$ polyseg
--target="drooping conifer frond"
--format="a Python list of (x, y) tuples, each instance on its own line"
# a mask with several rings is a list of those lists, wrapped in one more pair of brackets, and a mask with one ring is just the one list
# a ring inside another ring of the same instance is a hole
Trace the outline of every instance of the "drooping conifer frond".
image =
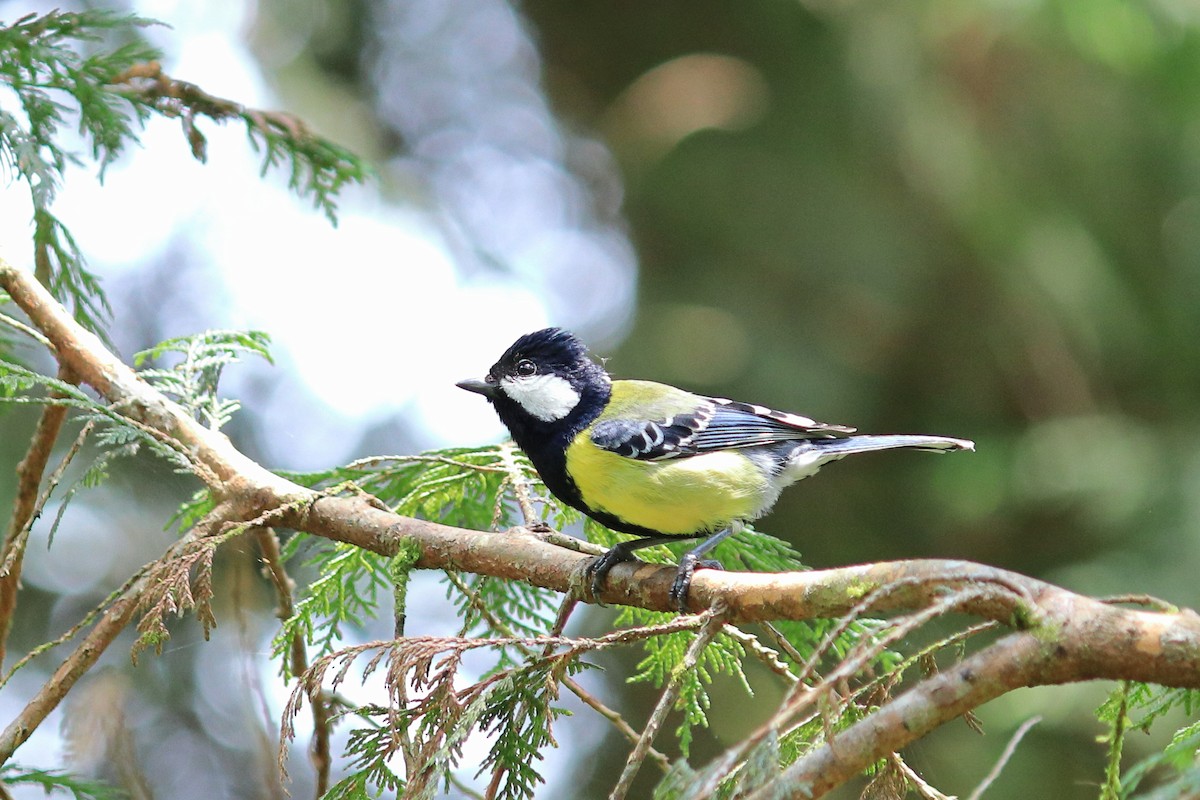
[(17, 103), (13, 108), (0, 107), (0, 166), (6, 177), (26, 184), (32, 202), (34, 258), (39, 279), (61, 300), (73, 305), (77, 319), (103, 338), (110, 309), (98, 277), (87, 269), (82, 252), (68, 228), (52, 209), (67, 168), (84, 163), (84, 158), (73, 150), (67, 128), (77, 129), (102, 180), (105, 169), (136, 141), (142, 126), (154, 115), (181, 119), (187, 145), (198, 160), (206, 160), (205, 138), (196, 121), (205, 117), (219, 123), (234, 119), (244, 125), (252, 146), (261, 153), (263, 173), (278, 167), (287, 169), (289, 189), (307, 197), (335, 223), (337, 194), (348, 184), (362, 182), (369, 173), (364, 163), (348, 151), (314, 133), (290, 115), (256, 110), (203, 92), (198, 86), (163, 75), (157, 51), (141, 39), (139, 30), (156, 22), (136, 16), (94, 8), (77, 12), (57, 11), (26, 15), (9, 24), (0, 23), (0, 85), (10, 90)]

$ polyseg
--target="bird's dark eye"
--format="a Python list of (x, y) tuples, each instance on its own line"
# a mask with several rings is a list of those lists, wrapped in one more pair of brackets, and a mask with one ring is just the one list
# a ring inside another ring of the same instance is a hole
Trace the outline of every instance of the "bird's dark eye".
[(519, 376), (526, 377), (535, 375), (537, 371), (536, 365), (530, 359), (521, 359), (516, 366), (516, 372)]

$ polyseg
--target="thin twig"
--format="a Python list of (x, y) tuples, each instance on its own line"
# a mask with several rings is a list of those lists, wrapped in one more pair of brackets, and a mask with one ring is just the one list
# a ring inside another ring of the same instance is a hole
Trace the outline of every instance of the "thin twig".
[(1015, 752), (1016, 748), (1027, 733), (1044, 718), (1038, 715), (1028, 719), (1017, 728), (995, 765), (971, 793), (966, 800), (980, 800), (983, 794), (999, 776)]
[[(43, 408), (26, 454), (17, 467), (17, 490), (7, 532), (0, 553), (0, 561), (4, 566), (0, 570), (0, 665), (4, 661), (8, 635), (15, 615), (23, 561), (24, 543), (37, 516), (38, 502), (38, 491), (43, 475), (67, 414), (67, 408), (54, 405)], [(58, 378), (71, 383), (73, 376), (68, 367), (61, 365)]]
[(379, 455), (358, 459), (347, 464), (343, 469), (348, 470), (358, 470), (376, 466), (389, 462), (406, 463), (439, 463), (457, 467), (467, 470), (495, 473), (503, 473), (509, 471), (504, 467), (472, 463), (443, 456), (431, 455)]
[[(397, 641), (406, 637), (408, 592), (411, 569), (407, 564), (401, 573), (397, 575), (397, 570), (393, 569), (393, 636)], [(401, 725), (398, 730), (405, 767), (405, 775), (411, 779), (421, 767), (421, 753), (414, 745), (413, 737), (408, 725)], [(393, 689), (398, 707), (406, 708), (409, 702), (407, 681), (401, 678), (395, 682)]]
[[(246, 551), (239, 549), (237, 566), (230, 585), (231, 603), (236, 621), (239, 651), (238, 658), (244, 684), (258, 707), (261, 723), (253, 732), (261, 754), (271, 754), (273, 744), (270, 739), (270, 733), (275, 728), (262, 683), (252, 658), (255, 652), (252, 642), (249, 605), (246, 599), (246, 588), (253, 579), (253, 570), (248, 562)], [(288, 794), (282, 785), (281, 776), (269, 755), (266, 759), (256, 758), (255, 762), (262, 766), (261, 781), (264, 794), (276, 800), (286, 800)]]
[(14, 574), (19, 577), (20, 565), (33, 524), (39, 518), (70, 464), (81, 449), (94, 427), (94, 421), (89, 421), (83, 427), (72, 444), (46, 479), (46, 484), (24, 526), (10, 542), (10, 546), (0, 568), (0, 580)]
[(464, 783), (452, 771), (448, 773), (448, 779), (451, 785), (462, 795), (472, 800), (485, 800), (484, 795), (480, 793)]
[(1097, 598), (1099, 602), (1107, 604), (1129, 604), (1145, 606), (1166, 613), (1177, 613), (1179, 609), (1176, 605), (1148, 594), (1136, 593), (1130, 593)]
[(565, 595), (561, 604), (554, 623), (549, 631), (549, 635), (557, 637), (563, 635), (566, 626), (571, 615), (577, 607), (579, 602), (578, 598), (572, 595)]
[(5, 763), (17, 749), (58, 705), (75, 684), (96, 662), (109, 646), (134, 617), (144, 594), (149, 587), (154, 571), (152, 567), (172, 557), (174, 553), (207, 533), (211, 527), (218, 526), (232, 509), (228, 504), (220, 504), (179, 541), (172, 544), (160, 560), (139, 570), (136, 577), (127, 582), (120, 594), (101, 615), (92, 629), (72, 653), (66, 658), (12, 722), (0, 734), (0, 764)]
[(888, 757), (889, 762), (903, 775), (909, 786), (915, 790), (919, 796), (927, 800), (957, 800), (956, 796), (946, 795), (938, 790), (927, 782), (914, 770), (908, 765), (898, 753), (891, 753)]
[(849, 629), (851, 625), (867, 612), (880, 597), (899, 588), (897, 584), (888, 584), (874, 589), (866, 594), (840, 617), (807, 659), (802, 661), (797, 684), (792, 688), (793, 693), (802, 692), (807, 688), (807, 683), (816, 673), (816, 669), (819, 663)]
[(829, 698), (837, 686), (847, 681), (863, 669), (889, 646), (907, 636), (930, 621), (958, 608), (963, 604), (981, 595), (996, 591), (989, 587), (975, 587), (954, 592), (943, 597), (940, 601), (920, 610), (893, 620), (887, 630), (873, 637), (862, 637), (836, 667), (811, 692), (799, 696), (785, 707), (785, 716), (792, 717), (798, 711), (815, 700)]
[(517, 460), (515, 445), (511, 442), (506, 442), (500, 446), (499, 450), (504, 467), (508, 474), (511, 485), (526, 527), (533, 527), (540, 523), (541, 519), (534, 508), (528, 480), (524, 471)]
[(795, 647), (783, 634), (776, 625), (768, 621), (760, 623), (760, 624), (776, 647), (799, 665), (805, 662), (804, 658)]
[(56, 352), (54, 346), (50, 340), (35, 329), (6, 314), (0, 313), (0, 323), (4, 324), (19, 331), (32, 338), (51, 351), (52, 354)]
[(4, 687), (21, 668), (34, 659), (48, 651), (72, 639), (81, 631), (97, 620), (113, 602), (124, 595), (133, 585), (150, 571), (158, 562), (152, 562), (145, 565), (131, 576), (124, 585), (112, 592), (89, 612), (78, 622), (54, 640), (40, 644), (16, 662), (0, 679), (0, 690)]
[[(318, 799), (327, 792), (332, 761), (330, 746), (331, 713), (327, 696), (318, 686), (309, 696), (314, 728), (310, 754), (316, 776), (316, 795)], [(255, 536), (263, 561), (264, 571), (275, 589), (278, 607), (277, 614), (281, 620), (290, 619), (295, 613), (293, 597), (293, 582), (288, 575), (283, 561), (278, 537), (272, 528), (260, 527), (255, 530)], [(297, 630), (290, 643), (290, 668), (293, 675), (302, 676), (308, 669), (307, 652), (302, 634)]]
[[(636, 746), (641, 736), (624, 718), (621, 713), (609, 707), (582, 686), (573, 678), (565, 677), (561, 683), (573, 693), (584, 703), (610, 722), (623, 737)], [(664, 774), (670, 769), (670, 759), (652, 746), (647, 748), (647, 755)]]

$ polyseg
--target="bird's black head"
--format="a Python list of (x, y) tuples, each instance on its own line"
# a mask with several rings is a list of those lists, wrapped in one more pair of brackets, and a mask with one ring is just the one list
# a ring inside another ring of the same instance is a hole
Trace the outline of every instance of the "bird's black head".
[(507, 349), (482, 380), (471, 379), (458, 383), (459, 387), (487, 396), (519, 446), (532, 456), (531, 449), (555, 439), (557, 444), (567, 441), (596, 417), (607, 403), (611, 392), (609, 377), (603, 369), (588, 358), (586, 348), (573, 334), (560, 328), (548, 328), (522, 336)]

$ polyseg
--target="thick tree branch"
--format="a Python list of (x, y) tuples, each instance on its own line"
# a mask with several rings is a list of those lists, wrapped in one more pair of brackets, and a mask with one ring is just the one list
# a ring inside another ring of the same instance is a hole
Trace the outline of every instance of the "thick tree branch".
[[(921, 683), (795, 763), (781, 779), (787, 788), (808, 787), (814, 796), (939, 725), (1015, 687), (1101, 678), (1138, 680), (1180, 687), (1200, 688), (1200, 617), (1190, 611), (1145, 611), (1116, 607), (1019, 574), (962, 561), (921, 560), (861, 565), (821, 571), (765, 574), (700, 571), (693, 580), (690, 604), (695, 610), (722, 606), (729, 621), (839, 617), (871, 597), (866, 610), (874, 613), (927, 608), (952, 593), (966, 590), (959, 611), (1012, 626), (1017, 632)], [(359, 546), (380, 554), (393, 555), (404, 539), (416, 544), (422, 553), (416, 567), (457, 569), (527, 582), (561, 592), (573, 592), (588, 556), (553, 544), (522, 528), (500, 533), (470, 531), (403, 517), (375, 507), (364, 498), (321, 495), (276, 476), (238, 452), (223, 435), (209, 431), (135, 375), (88, 333), (27, 273), (0, 263), (0, 285), (54, 345), (61, 365), (72, 370), (123, 414), (178, 441), (204, 469), (212, 491), (246, 521), (271, 508), (278, 512), (271, 522)], [(622, 563), (611, 572), (600, 600), (669, 611), (668, 590), (676, 571), (671, 567)]]
[[(1200, 616), (1187, 609), (1176, 613), (1150, 612), (1116, 607), (1019, 574), (965, 561), (914, 560), (871, 564), (816, 571), (783, 573), (743, 573), (703, 570), (694, 577), (690, 604), (696, 609), (710, 608), (720, 600), (728, 605), (730, 621), (828, 618), (843, 615), (868, 593), (885, 589), (867, 610), (871, 612), (924, 608), (952, 590), (967, 587), (995, 587), (970, 598), (958, 610), (1020, 628), (1030, 628), (1054, 642), (1066, 636), (1099, 648), (1080, 664), (1077, 679), (1126, 678), (1178, 686), (1200, 687), (1200, 672), (1194, 659), (1200, 655)], [(353, 498), (323, 498), (283, 516), (286, 525), (385, 554), (394, 554), (401, 539), (413, 539), (422, 549), (419, 568), (453, 568), (527, 582), (558, 591), (571, 591), (575, 575), (591, 558), (542, 542), (536, 535), (517, 529), (499, 533), (468, 531), (425, 521), (398, 517)], [(613, 569), (600, 600), (662, 611), (671, 610), (667, 594), (676, 569), (663, 565), (622, 564)]]

